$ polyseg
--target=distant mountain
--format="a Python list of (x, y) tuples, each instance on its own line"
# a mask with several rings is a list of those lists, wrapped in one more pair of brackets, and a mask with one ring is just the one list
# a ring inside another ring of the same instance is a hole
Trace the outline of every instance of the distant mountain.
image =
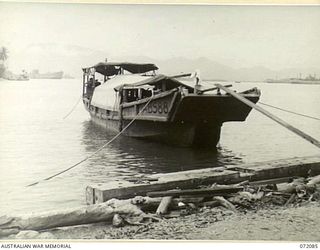
[(221, 64), (217, 62), (204, 57), (193, 59), (182, 57), (178, 57), (172, 58), (165, 60), (161, 60), (153, 59), (148, 57), (140, 56), (131, 56), (127, 58), (119, 58), (125, 61), (148, 62), (152, 62), (156, 64), (159, 68), (159, 73), (162, 73), (170, 75), (175, 75), (181, 73), (193, 72), (197, 69), (200, 70), (201, 76), (204, 79), (216, 79), (234, 81), (263, 81), (269, 78), (285, 78), (294, 77), (298, 74), (307, 75), (316, 73), (320, 77), (320, 68), (305, 68), (301, 69), (295, 68), (291, 68), (279, 70), (272, 70), (262, 66), (258, 66), (247, 68), (242, 68), (236, 69), (232, 67)]
[(43, 72), (56, 71), (63, 71), (76, 77), (81, 77), (82, 73), (81, 68), (93, 65), (108, 58), (109, 61), (115, 61), (144, 62), (155, 63), (159, 68), (159, 73), (164, 73), (169, 75), (173, 75), (181, 73), (193, 72), (197, 69), (200, 70), (202, 79), (218, 79), (234, 81), (263, 81), (269, 78), (277, 79), (284, 78), (295, 77), (300, 73), (303, 75), (315, 74), (320, 75), (320, 69), (316, 68), (296, 69), (296, 68), (277, 70), (272, 70), (262, 66), (244, 68), (239, 65), (238, 69), (220, 63), (205, 57), (196, 58), (196, 59), (181, 57), (176, 57), (165, 60), (156, 59), (141, 55), (129, 55), (126, 57), (112, 57), (111, 54), (103, 50), (87, 48), (75, 45), (64, 45), (53, 43), (48, 44), (32, 44), (16, 55), (12, 60), (17, 62), (20, 67), (30, 72), (32, 69), (36, 68)]

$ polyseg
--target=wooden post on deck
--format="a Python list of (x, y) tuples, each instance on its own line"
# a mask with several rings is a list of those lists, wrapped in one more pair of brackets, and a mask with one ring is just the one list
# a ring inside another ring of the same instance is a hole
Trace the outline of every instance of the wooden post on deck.
[(85, 91), (85, 86), (86, 80), (85, 82), (86, 76), (84, 72), (83, 74), (83, 86), (82, 97), (84, 97)]
[(215, 84), (218, 88), (222, 89), (234, 97), (252, 108), (253, 108), (270, 118), (291, 131), (319, 148), (320, 148), (320, 143), (319, 141), (300, 130), (294, 127), (283, 120), (272, 114), (266, 110), (247, 99), (235, 92), (226, 87), (225, 87), (220, 84)]

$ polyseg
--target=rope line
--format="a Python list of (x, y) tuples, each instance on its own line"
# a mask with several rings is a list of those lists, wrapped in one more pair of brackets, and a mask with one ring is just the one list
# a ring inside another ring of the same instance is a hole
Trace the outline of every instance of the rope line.
[(320, 121), (320, 118), (315, 117), (303, 114), (296, 112), (281, 108), (268, 104), (261, 102), (258, 103), (262, 105), (263, 105), (276, 109), (286, 112), (297, 115), (305, 117), (316, 120)]
[(99, 152), (104, 148), (111, 143), (121, 135), (125, 130), (129, 128), (129, 127), (146, 108), (153, 98), (154, 97), (151, 97), (146, 104), (132, 120), (115, 136), (110, 140), (94, 152), (80, 161), (65, 169), (57, 173), (38, 181), (30, 184), (24, 187), (29, 187), (34, 186), (38, 184), (43, 181), (47, 181), (72, 169), (84, 162)]
[(69, 112), (69, 113), (66, 114), (63, 118), (63, 120), (67, 118), (74, 110), (77, 106), (82, 98), (82, 95), (81, 95), (74, 106), (72, 108)]
[[(320, 121), (320, 118), (304, 114), (303, 114), (296, 112), (285, 109), (278, 107), (259, 101), (258, 104), (264, 105), (272, 108), (280, 110), (284, 112), (286, 112), (297, 115), (308, 118)], [(211, 82), (205, 81), (201, 81), (209, 84), (213, 84)]]

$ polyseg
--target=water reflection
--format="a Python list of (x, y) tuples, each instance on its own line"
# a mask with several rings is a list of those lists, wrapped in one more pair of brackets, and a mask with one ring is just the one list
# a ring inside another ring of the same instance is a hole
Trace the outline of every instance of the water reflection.
[[(228, 164), (238, 164), (242, 162), (242, 159), (238, 157), (232, 152), (224, 148), (215, 149), (215, 148), (210, 149), (180, 148), (153, 142), (121, 136), (113, 142), (91, 159), (88, 167), (90, 171), (93, 166), (97, 172), (99, 168), (101, 172), (110, 176), (110, 171), (121, 175), (131, 175), (137, 173), (151, 174), (152, 173), (163, 173), (203, 168), (219, 167)], [(83, 135), (82, 142), (88, 154), (92, 153), (116, 135), (94, 124), (90, 121), (83, 122)], [(103, 170), (99, 167), (106, 168)]]

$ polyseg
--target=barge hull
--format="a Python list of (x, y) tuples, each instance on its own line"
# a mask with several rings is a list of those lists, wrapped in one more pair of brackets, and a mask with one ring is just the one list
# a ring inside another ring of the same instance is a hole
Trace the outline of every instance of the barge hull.
[[(127, 129), (123, 131), (123, 135), (139, 139), (143, 139), (153, 141), (158, 141), (167, 144), (184, 147), (195, 146), (211, 146), (215, 147), (219, 141), (222, 123), (205, 123), (179, 122), (163, 122), (140, 120), (135, 120)], [(109, 131), (116, 133), (120, 132), (120, 123), (119, 119), (103, 119), (100, 115), (90, 111), (91, 119), (93, 122)], [(131, 120), (123, 120), (123, 128), (125, 128)]]
[[(89, 105), (89, 100), (84, 102), (86, 108), (90, 114), (93, 122), (114, 133), (118, 133), (124, 129), (123, 135), (136, 138), (156, 141), (177, 146), (186, 147), (194, 146), (197, 147), (215, 147), (220, 139), (221, 129), (223, 122), (232, 121), (244, 121), (252, 108), (248, 106), (229, 95), (223, 96), (214, 95), (208, 96), (200, 96), (192, 95), (184, 97), (177, 96), (174, 92), (170, 92), (162, 97), (153, 100), (145, 107), (146, 103), (137, 102), (123, 107), (122, 111), (116, 112), (111, 114), (108, 110)], [(259, 96), (245, 95), (246, 98), (255, 103), (259, 100)], [(164, 111), (155, 107), (169, 107)], [(126, 126), (134, 119), (136, 120), (128, 127)], [(140, 115), (137, 114), (144, 108), (145, 108)], [(122, 113), (122, 117), (118, 116)]]

